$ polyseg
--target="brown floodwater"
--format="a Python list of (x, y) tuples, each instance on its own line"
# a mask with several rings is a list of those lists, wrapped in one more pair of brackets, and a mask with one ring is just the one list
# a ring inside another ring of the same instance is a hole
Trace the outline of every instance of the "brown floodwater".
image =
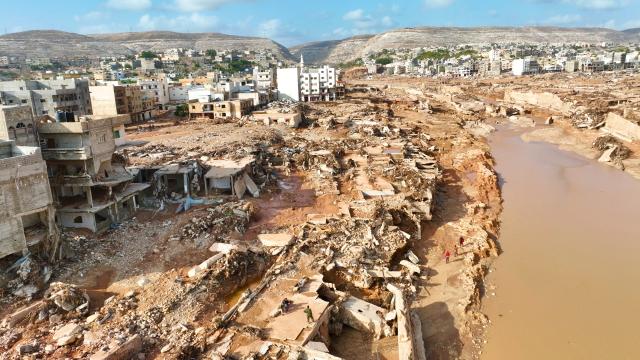
[(492, 321), (482, 355), (484, 359), (640, 359), (640, 182), (616, 169), (559, 149), (549, 143), (528, 143), (521, 140), (518, 133), (512, 130), (500, 130), (489, 139), (502, 185), (504, 208), (499, 242), (504, 252), (496, 261), (488, 278), (483, 310)]

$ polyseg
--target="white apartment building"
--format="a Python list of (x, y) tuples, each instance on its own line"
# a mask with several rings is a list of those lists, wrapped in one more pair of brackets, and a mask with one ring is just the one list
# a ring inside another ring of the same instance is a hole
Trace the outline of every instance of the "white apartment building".
[(520, 76), (530, 74), (535, 74), (539, 72), (539, 66), (537, 61), (532, 58), (528, 57), (526, 58), (513, 60), (512, 65), (512, 73), (516, 76)]
[(277, 68), (277, 78), (278, 100), (287, 100), (300, 101), (300, 68), (296, 67), (292, 68)]
[(188, 89), (188, 101), (196, 101), (202, 103), (206, 103), (216, 101), (220, 101), (225, 100), (225, 93), (216, 92), (215, 90), (209, 87), (199, 87), (195, 88)]
[(8, 66), (10, 63), (9, 57), (7, 56), (0, 56), (0, 66)]
[(255, 84), (255, 88), (259, 90), (265, 90), (273, 88), (276, 86), (276, 74), (274, 70), (270, 68), (261, 72), (258, 68), (253, 68), (253, 80)]
[(330, 101), (336, 99), (337, 75), (336, 69), (326, 65), (322, 67), (314, 69), (304, 69), (300, 75), (300, 86), (301, 100), (306, 102), (313, 101)]
[(148, 97), (155, 99), (156, 104), (160, 109), (164, 109), (166, 105), (170, 102), (169, 93), (169, 87), (168, 80), (165, 74), (159, 74), (158, 76), (150, 78), (140, 79), (137, 80), (137, 84), (141, 86), (142, 90), (146, 92)]

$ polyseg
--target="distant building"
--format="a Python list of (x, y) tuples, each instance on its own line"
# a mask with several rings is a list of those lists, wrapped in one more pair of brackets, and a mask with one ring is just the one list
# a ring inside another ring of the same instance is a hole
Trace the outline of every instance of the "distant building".
[(240, 118), (246, 115), (249, 115), (253, 107), (252, 104), (252, 100), (248, 99), (240, 99), (236, 100), (219, 101), (207, 102), (189, 102), (189, 114), (190, 118), (207, 118), (211, 119), (224, 118)]
[(259, 90), (268, 90), (272, 89), (276, 87), (276, 72), (271, 68), (261, 71), (256, 67), (253, 71), (253, 80), (255, 84), (255, 88)]
[(300, 68), (295, 67), (293, 68), (277, 68), (277, 80), (278, 100), (287, 100), (300, 101)]
[(167, 78), (165, 74), (158, 74), (158, 76), (147, 78), (137, 80), (137, 85), (139, 85), (142, 90), (146, 92), (148, 98), (153, 98), (156, 105), (160, 110), (164, 109), (166, 105), (170, 103), (169, 94), (169, 86)]
[[(311, 101), (329, 101), (337, 99), (336, 90), (338, 77), (336, 69), (325, 65), (320, 68), (316, 68), (304, 69), (300, 75), (300, 84), (301, 100), (306, 102)], [(397, 65), (402, 67), (404, 71), (404, 65)]]
[(99, 116), (103, 116), (130, 115), (131, 119), (134, 123), (150, 119), (152, 115), (151, 112), (155, 107), (155, 99), (152, 97), (138, 85), (126, 85), (104, 84), (106, 85), (90, 86), (90, 95), (93, 108), (93, 114)]
[(513, 75), (518, 76), (533, 74), (539, 73), (539, 66), (536, 60), (532, 58), (526, 58), (522, 59), (518, 59), (512, 61), (512, 71)]
[(92, 108), (88, 80), (74, 79), (65, 79), (63, 80), (30, 80), (8, 81), (0, 82), (0, 105), (27, 105), (31, 107), (34, 116), (39, 116), (46, 115), (55, 116), (59, 112), (69, 112), (75, 115), (83, 115), (92, 114)]

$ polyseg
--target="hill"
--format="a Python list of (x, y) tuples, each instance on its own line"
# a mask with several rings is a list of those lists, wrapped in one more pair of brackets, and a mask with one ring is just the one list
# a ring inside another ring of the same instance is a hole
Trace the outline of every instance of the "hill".
[(637, 34), (601, 28), (526, 27), (421, 27), (398, 29), (389, 31), (375, 35), (358, 36), (336, 41), (318, 42), (299, 45), (289, 49), (296, 59), (301, 53), (308, 63), (338, 63), (348, 61), (366, 54), (376, 52), (383, 49), (452, 46), (463, 44), (518, 43), (555, 43), (578, 42), (595, 43), (607, 41), (617, 43), (638, 40)]
[(261, 49), (271, 49), (280, 59), (288, 59), (291, 55), (285, 47), (269, 39), (263, 38), (228, 35), (217, 33), (181, 33), (162, 31), (85, 35), (53, 30), (35, 30), (4, 35), (0, 36), (0, 55), (17, 55), (31, 57), (64, 57), (70, 54), (91, 57), (129, 55), (143, 50), (160, 51), (175, 47), (202, 49), (234, 49), (238, 50)]

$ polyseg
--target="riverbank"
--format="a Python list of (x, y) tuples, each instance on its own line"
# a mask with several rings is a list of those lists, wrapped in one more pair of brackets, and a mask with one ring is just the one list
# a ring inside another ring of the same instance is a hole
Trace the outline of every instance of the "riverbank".
[[(635, 205), (640, 199), (640, 186), (635, 180), (620, 171), (579, 155), (568, 147), (563, 150), (555, 144), (539, 141), (524, 141), (520, 131), (501, 130), (491, 136), (491, 150), (496, 159), (496, 169), (502, 178), (504, 205), (501, 221), (500, 243), (505, 251), (494, 264), (493, 270), (487, 279), (487, 287), (497, 296), (487, 296), (482, 308), (493, 322), (488, 332), (483, 359), (517, 359), (566, 358), (594, 359), (611, 358), (633, 358), (637, 352), (635, 325), (639, 319), (636, 309), (640, 293), (633, 285), (640, 275), (637, 269), (640, 229), (629, 225), (635, 223)], [(552, 132), (556, 129), (549, 127), (534, 131)]]

